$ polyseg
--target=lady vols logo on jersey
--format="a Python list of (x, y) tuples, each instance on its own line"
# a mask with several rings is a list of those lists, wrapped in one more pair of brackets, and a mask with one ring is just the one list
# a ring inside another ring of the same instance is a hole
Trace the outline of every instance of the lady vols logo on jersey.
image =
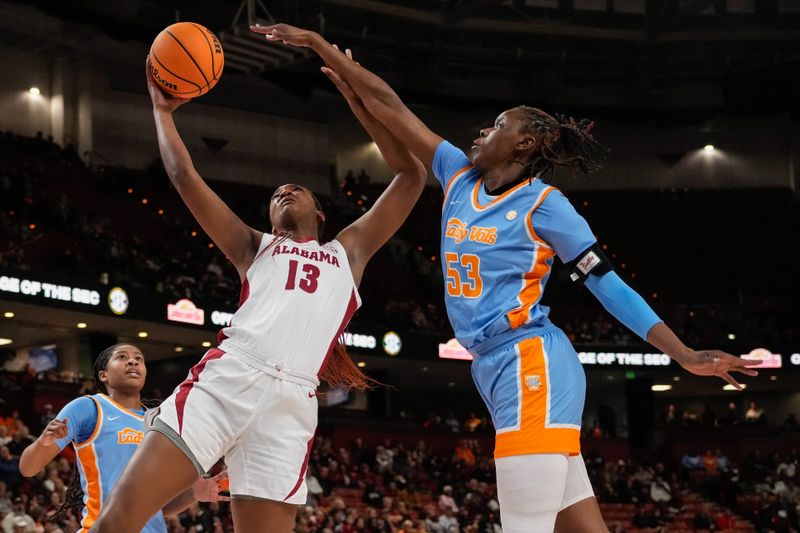
[(143, 432), (132, 429), (132, 428), (127, 427), (122, 430), (117, 432), (118, 438), (118, 444), (132, 444), (137, 445), (141, 443), (143, 439)]

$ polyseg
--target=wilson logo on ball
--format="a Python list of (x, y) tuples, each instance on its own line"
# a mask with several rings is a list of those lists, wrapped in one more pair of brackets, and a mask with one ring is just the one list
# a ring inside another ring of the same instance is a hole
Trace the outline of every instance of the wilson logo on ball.
[(224, 55), (221, 43), (214, 34), (202, 25), (191, 22), (181, 22), (169, 26), (157, 35), (151, 46), (149, 56), (152, 65), (151, 74), (164, 90), (175, 97), (190, 98), (204, 94), (214, 87), (220, 78), (224, 65)]

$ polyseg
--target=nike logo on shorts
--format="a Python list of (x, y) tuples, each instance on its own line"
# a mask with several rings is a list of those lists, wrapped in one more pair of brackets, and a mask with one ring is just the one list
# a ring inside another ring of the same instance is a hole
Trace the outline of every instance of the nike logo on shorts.
[(109, 421), (113, 421), (119, 418), (121, 416), (115, 416), (113, 417), (109, 416), (108, 419)]

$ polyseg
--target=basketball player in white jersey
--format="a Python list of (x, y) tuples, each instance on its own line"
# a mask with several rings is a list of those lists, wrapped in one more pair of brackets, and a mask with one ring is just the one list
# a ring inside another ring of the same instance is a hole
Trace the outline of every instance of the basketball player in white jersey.
[(172, 183), (198, 222), (237, 269), (243, 285), (239, 309), (222, 333), (219, 347), (210, 350), (154, 414), (149, 430), (91, 531), (98, 533), (138, 533), (150, 517), (224, 456), (228, 468), (234, 525), (236, 533), (269, 533), (292, 531), (296, 506), (306, 501), (305, 471), (317, 423), (316, 388), (320, 379), (347, 386), (363, 386), (367, 382), (337, 342), (360, 300), (357, 289), (368, 259), (398, 230), (422, 192), (427, 170), (393, 135), (370, 116), (353, 92), (333, 71), (323, 68), (345, 97), (352, 110), (378, 146), (388, 166), (396, 173), (395, 178), (370, 210), (325, 245), (319, 242), (325, 217), (311, 190), (289, 183), (278, 188), (270, 200), (271, 235), (249, 227), (228, 208), (197, 173), (173, 122), (172, 111), (187, 101), (167, 97), (147, 75), (162, 158)]

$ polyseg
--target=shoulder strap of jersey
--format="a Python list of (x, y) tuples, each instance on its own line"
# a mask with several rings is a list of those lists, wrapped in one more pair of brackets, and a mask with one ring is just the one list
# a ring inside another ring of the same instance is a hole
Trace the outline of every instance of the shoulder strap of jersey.
[(102, 429), (103, 421), (103, 410), (100, 402), (94, 395), (84, 395), (91, 399), (95, 404), (97, 411), (97, 417), (94, 429), (90, 437), (81, 443), (73, 442), (73, 446), (76, 450), (89, 445), (96, 439)]
[(529, 236), (532, 240), (538, 244), (543, 244), (549, 248), (549, 244), (536, 234), (533, 224), (533, 216), (535, 212), (549, 195), (554, 191), (559, 191), (555, 186), (548, 185), (541, 190), (534, 204), (526, 216), (526, 224)]

